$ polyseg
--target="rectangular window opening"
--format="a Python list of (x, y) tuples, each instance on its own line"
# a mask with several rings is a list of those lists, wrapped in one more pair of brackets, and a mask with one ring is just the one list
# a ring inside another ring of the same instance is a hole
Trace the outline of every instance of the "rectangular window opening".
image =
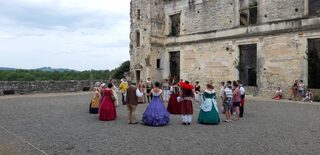
[(181, 13), (170, 16), (171, 23), (170, 32), (170, 36), (179, 36), (180, 34), (180, 14)]
[(140, 47), (140, 32), (138, 31), (136, 31), (136, 46), (139, 47)]
[(320, 0), (309, 0), (308, 8), (309, 12), (309, 15), (312, 16), (320, 16)]
[(141, 16), (140, 9), (137, 9), (137, 18), (139, 21)]
[(240, 0), (240, 11), (239, 9), (240, 17), (240, 26), (245, 26), (257, 24), (258, 18), (258, 4), (257, 0)]

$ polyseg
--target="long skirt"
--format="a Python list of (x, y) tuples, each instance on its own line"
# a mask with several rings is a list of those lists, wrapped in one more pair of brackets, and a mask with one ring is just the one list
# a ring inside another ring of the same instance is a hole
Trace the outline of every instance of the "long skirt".
[(220, 118), (219, 116), (217, 102), (213, 99), (209, 100), (207, 100), (208, 104), (211, 104), (211, 110), (210, 107), (208, 111), (208, 109), (201, 108), (200, 112), (199, 113), (198, 119), (198, 123), (205, 124), (219, 124), (220, 122)]
[(170, 114), (178, 114), (178, 115), (182, 114), (182, 104), (177, 101), (177, 96), (178, 98), (179, 94), (171, 94), (168, 104), (167, 109)]
[(106, 121), (115, 120), (117, 116), (116, 109), (114, 104), (113, 101), (112, 101), (110, 96), (105, 96), (99, 109), (99, 120), (104, 121)]
[(154, 96), (150, 103), (143, 114), (143, 116), (142, 120), (144, 124), (152, 126), (161, 126), (166, 125), (169, 123), (170, 119), (169, 114), (159, 96)]

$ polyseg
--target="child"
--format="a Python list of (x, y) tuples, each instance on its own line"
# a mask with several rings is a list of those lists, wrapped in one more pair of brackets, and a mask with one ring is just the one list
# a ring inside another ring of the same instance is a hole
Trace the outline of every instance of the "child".
[(299, 100), (300, 100), (304, 98), (305, 94), (305, 86), (303, 80), (300, 80), (300, 83), (298, 85), (298, 89), (297, 87), (298, 91), (298, 94), (299, 98), (298, 96)]
[(276, 93), (274, 97), (273, 98), (273, 99), (278, 100), (280, 100), (282, 97), (282, 91), (280, 87), (278, 87), (278, 90), (277, 88)]
[(94, 114), (98, 114), (98, 112), (100, 104), (100, 97), (101, 99), (100, 88), (98, 87), (93, 88), (95, 89), (94, 91), (94, 95), (91, 101), (89, 109), (89, 112)]
[(302, 101), (307, 102), (313, 102), (313, 92), (312, 94), (311, 90), (308, 89), (306, 94), (305, 99), (304, 97)]

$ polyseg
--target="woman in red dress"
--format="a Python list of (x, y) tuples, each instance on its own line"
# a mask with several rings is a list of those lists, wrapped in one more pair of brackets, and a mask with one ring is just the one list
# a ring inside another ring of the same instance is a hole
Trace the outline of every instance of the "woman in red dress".
[(103, 89), (102, 92), (103, 96), (104, 96), (100, 107), (99, 110), (99, 120), (104, 121), (106, 121), (115, 120), (117, 116), (116, 111), (116, 109), (114, 103), (115, 99), (113, 94), (113, 90), (112, 89), (113, 85), (114, 84), (110, 83), (108, 84), (108, 88)]
[(167, 111), (171, 114), (176, 114), (181, 115), (182, 113), (182, 108), (181, 106), (182, 104), (178, 102), (177, 97), (179, 97), (179, 94), (180, 90), (178, 85), (174, 84), (171, 88), (171, 93), (172, 91), (167, 107)]

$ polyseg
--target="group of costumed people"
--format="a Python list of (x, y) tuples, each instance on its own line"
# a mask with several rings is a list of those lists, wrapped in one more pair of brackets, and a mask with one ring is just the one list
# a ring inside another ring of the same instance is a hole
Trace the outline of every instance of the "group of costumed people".
[[(165, 92), (161, 89), (161, 85), (158, 81), (153, 84), (151, 89), (150, 86), (146, 87), (140, 83), (136, 86), (132, 81), (122, 81), (119, 87), (122, 94), (122, 101), (124, 105), (127, 105), (128, 115), (128, 124), (137, 124), (136, 115), (136, 109), (138, 105), (144, 103), (145, 97), (151, 98), (147, 107), (142, 116), (142, 120), (143, 124), (151, 126), (162, 126), (167, 125), (170, 121), (170, 114), (178, 115), (182, 115), (182, 125), (190, 125), (192, 121), (192, 116), (194, 112), (193, 105), (196, 98), (200, 103), (200, 110), (197, 121), (202, 124), (219, 124), (220, 122), (219, 109), (216, 100), (216, 94), (212, 85), (211, 84), (207, 84), (206, 88), (202, 94), (200, 92), (200, 86), (198, 82), (195, 86), (187, 81), (180, 81), (179, 83), (173, 84), (170, 88), (167, 107), (165, 107), (163, 97)], [(118, 104), (118, 98), (113, 84), (110, 82), (106, 85), (101, 83), (100, 87), (95, 87), (95, 92), (90, 104), (89, 111), (92, 113), (99, 114), (99, 120), (104, 121), (108, 121), (115, 120), (117, 116), (116, 107)], [(223, 101), (231, 102), (230, 97), (224, 93)], [(227, 116), (228, 123), (230, 117)], [(228, 111), (228, 105), (226, 108)]]
[(99, 114), (99, 120), (106, 121), (115, 120), (117, 116), (116, 110), (116, 106), (118, 106), (118, 97), (114, 86), (110, 81), (107, 86), (105, 83), (99, 84), (101, 83), (96, 83), (96, 87), (94, 87), (94, 94), (90, 103), (89, 108), (89, 112), (95, 114)]
[(187, 81), (182, 81), (177, 84), (172, 86), (172, 93), (169, 100), (168, 104), (167, 109), (169, 113), (178, 115), (182, 115), (182, 121), (184, 125), (190, 125), (192, 121), (193, 109), (193, 103), (195, 100), (195, 98), (198, 98), (198, 101), (201, 101), (200, 110), (198, 118), (198, 123), (207, 124), (219, 124), (220, 122), (219, 112), (217, 103), (215, 99), (216, 95), (212, 85), (208, 83), (207, 87), (201, 97), (200, 92), (200, 86), (197, 81), (196, 87)]

